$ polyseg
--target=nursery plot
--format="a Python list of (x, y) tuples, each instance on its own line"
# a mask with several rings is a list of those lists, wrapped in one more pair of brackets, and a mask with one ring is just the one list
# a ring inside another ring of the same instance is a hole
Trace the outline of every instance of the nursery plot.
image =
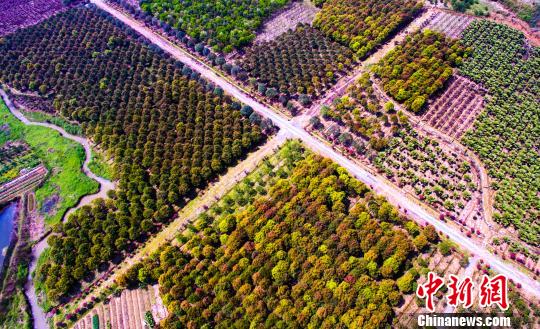
[(177, 2), (165, 0), (143, 0), (140, 4), (142, 10), (153, 15), (169, 26), (185, 32), (191, 37), (203, 41), (215, 50), (229, 53), (235, 48), (240, 48), (249, 44), (255, 39), (255, 32), (261, 25), (263, 21), (273, 13), (286, 5), (290, 1), (286, 0), (277, 1), (271, 0), (254, 1), (248, 0), (223, 0), (181, 1)]
[(281, 35), (274, 40), (262, 43), (246, 50), (246, 54), (240, 65), (248, 72), (250, 77), (257, 79), (259, 92), (273, 99), (278, 100), (286, 105), (290, 97), (297, 96), (302, 105), (308, 105), (311, 99), (319, 95), (348, 70), (352, 67), (354, 59), (353, 53), (347, 48), (329, 39), (316, 29), (308, 25), (300, 25), (293, 31), (289, 31)]
[(378, 154), (374, 161), (375, 167), (398, 185), (442, 212), (450, 212), (454, 217), (458, 217), (460, 212), (473, 198), (473, 194), (478, 193), (478, 177), (474, 176), (469, 163), (462, 162), (456, 154), (441, 147), (437, 141), (420, 135), (411, 128), (401, 130), (397, 136), (390, 140), (388, 148)]
[(320, 29), (323, 33), (346, 46), (350, 47), (358, 56), (359, 58), (363, 58), (370, 54), (374, 49), (386, 41), (393, 34), (410, 22), (421, 11), (422, 3), (412, 0), (399, 1), (395, 0), (329, 0), (324, 3), (321, 11), (318, 13), (314, 22), (314, 26)]
[(373, 70), (377, 78), (381, 80), (384, 90), (396, 100), (404, 105), (407, 110), (417, 113), (423, 109), (432, 95), (443, 88), (446, 81), (451, 77), (453, 72), (452, 68), (460, 64), (467, 51), (456, 41), (449, 39), (440, 33), (429, 30), (423, 30), (406, 37), (404, 41), (390, 52), (375, 66)]
[[(337, 144), (341, 144), (352, 154), (371, 165), (400, 187), (452, 218), (461, 220), (462, 215), (472, 213), (475, 207), (473, 203), (478, 196), (478, 178), (470, 164), (463, 161), (463, 158), (445, 145), (441, 145), (436, 141), (416, 131), (408, 122), (407, 116), (400, 112), (396, 112), (393, 105), (379, 89), (371, 81), (367, 72), (349, 90), (346, 96), (335, 100), (332, 106), (321, 109), (322, 122), (316, 124), (325, 127), (313, 127), (324, 131), (323, 135)], [(329, 121), (338, 122), (333, 126)]]
[(433, 14), (426, 26), (427, 28), (444, 34), (451, 38), (456, 39), (460, 38), (463, 32), (475, 18), (471, 16), (466, 15), (454, 14), (449, 12), (443, 11), (438, 11)]
[(466, 78), (461, 76), (457, 76), (452, 78), (443, 94), (438, 97), (433, 103), (429, 105), (426, 111), (422, 116), (422, 119), (435, 128), (454, 138), (460, 138), (467, 130), (471, 128), (476, 118), (483, 111), (485, 90), (480, 86)]
[(55, 256), (39, 270), (38, 280), (45, 282), (48, 296), (53, 302), (68, 294), (79, 281), (92, 275), (97, 268), (105, 269), (113, 258), (121, 258), (162, 225), (171, 219), (175, 211), (209, 182), (253, 148), (264, 138), (258, 125), (251, 123), (239, 113), (242, 105), (223, 95), (223, 91), (199, 77), (187, 67), (140, 41), (135, 33), (102, 11), (92, 8), (75, 8), (6, 37), (0, 47), (0, 79), (7, 85), (22, 92), (32, 92), (52, 101), (58, 114), (80, 123), (84, 131), (108, 158), (113, 158), (120, 189), (107, 200), (98, 200), (91, 206), (86, 206), (74, 213), (58, 232), (50, 238), (51, 254)]
[[(378, 327), (389, 325), (395, 316), (392, 308), (403, 298), (394, 281), (411, 267), (408, 260), (437, 239), (437, 234), (431, 226), (421, 228), (404, 218), (382, 198), (376, 197), (361, 183), (350, 177), (345, 171), (327, 159), (307, 153), (295, 162), (291, 173), (271, 185), (266, 195), (257, 196), (236, 211), (234, 201), (229, 205), (230, 211), (219, 214), (211, 212), (197, 223), (190, 234), (183, 233), (179, 239), (181, 246), (170, 246), (133, 267), (126, 277), (127, 284), (138, 284), (140, 270), (154, 275), (147, 281), (159, 280), (160, 291), (171, 315), (159, 325), (166, 326), (200, 326), (206, 323), (216, 327), (230, 327), (235, 325), (271, 326), (276, 327), (285, 322), (303, 327), (323, 327), (360, 321), (369, 326)], [(325, 310), (325, 317), (317, 316), (317, 311)]]
[(265, 23), (261, 31), (257, 35), (255, 42), (256, 44), (272, 40), (291, 29), (293, 30), (300, 24), (307, 24), (311, 25), (315, 17), (316, 13), (320, 10), (308, 0), (304, 0), (302, 1), (294, 1), (290, 6), (279, 13)]
[(0, 36), (16, 31), (19, 28), (23, 28), (37, 23), (60, 11), (65, 8), (62, 0), (4, 0), (0, 2)]
[(512, 225), (516, 228), (521, 239), (536, 246), (540, 245), (540, 224), (538, 220), (540, 213), (540, 155), (539, 151), (540, 131), (539, 103), (540, 85), (538, 72), (540, 72), (540, 49), (536, 47), (529, 47), (523, 34), (506, 26), (487, 21), (475, 21), (464, 31), (462, 41), (467, 46), (473, 49), (471, 58), (465, 61), (460, 70), (461, 74), (480, 84), (487, 89), (489, 97), (484, 110), (478, 117), (474, 125), (463, 137), (463, 142), (478, 154), (488, 170), (495, 193), (495, 209), (494, 220), (506, 226)]

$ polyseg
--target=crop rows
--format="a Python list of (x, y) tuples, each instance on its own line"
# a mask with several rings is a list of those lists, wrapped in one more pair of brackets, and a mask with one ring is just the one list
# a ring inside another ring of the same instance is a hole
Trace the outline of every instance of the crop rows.
[(141, 329), (148, 328), (144, 326), (145, 312), (151, 312), (156, 323), (167, 316), (166, 309), (161, 306), (162, 303), (158, 294), (157, 287), (153, 286), (147, 286), (149, 287), (132, 290), (125, 290), (118, 296), (114, 296), (106, 303), (102, 303), (93, 308), (90, 312), (75, 324), (73, 328), (78, 329), (89, 329), (93, 328), (92, 323), (93, 317), (97, 314), (100, 328), (123, 329), (127, 328), (132, 329)]
[(430, 18), (425, 27), (437, 31), (446, 35), (454, 39), (458, 39), (464, 31), (474, 19), (473, 17), (465, 15), (460, 15), (442, 11), (436, 11)]
[(427, 111), (423, 114), (422, 118), (432, 126), (453, 137), (460, 138), (473, 124), (477, 116), (482, 112), (484, 104), (484, 95), (485, 91), (479, 86), (473, 82), (461, 76), (457, 76), (451, 80), (443, 94), (438, 97), (433, 103), (429, 105)]
[(313, 21), (317, 12), (320, 10), (312, 4), (309, 0), (304, 0), (302, 1), (296, 1), (290, 4), (288, 8), (266, 22), (261, 30), (257, 35), (254, 42), (256, 44), (272, 40), (291, 29), (295, 29), (298, 24), (311, 24)]
[[(240, 111), (242, 105), (223, 95), (223, 90), (206, 81), (188, 67), (170, 58), (139, 40), (136, 34), (105, 13), (93, 8), (75, 8), (55, 16), (39, 24), (6, 37), (0, 48), (0, 78), (4, 83), (23, 92), (33, 91), (51, 100), (58, 114), (80, 123), (86, 135), (103, 150), (107, 157), (113, 159), (119, 189), (111, 195), (113, 199), (101, 200), (76, 212), (50, 239), (51, 259), (39, 271), (38, 279), (45, 282), (48, 297), (54, 302), (72, 292), (78, 281), (91, 276), (96, 269), (106, 269), (111, 259), (124, 256), (164, 223), (171, 219), (175, 211), (200, 189), (253, 148), (264, 138), (258, 125), (243, 117)], [(253, 122), (261, 119), (252, 115)]]

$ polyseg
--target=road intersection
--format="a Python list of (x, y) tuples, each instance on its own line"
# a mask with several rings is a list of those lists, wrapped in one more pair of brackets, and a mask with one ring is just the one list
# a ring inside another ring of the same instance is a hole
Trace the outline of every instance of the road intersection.
[(229, 95), (250, 106), (261, 115), (272, 120), (276, 126), (290, 138), (299, 139), (312, 151), (330, 159), (346, 169), (355, 177), (369, 186), (377, 193), (387, 198), (389, 202), (397, 206), (410, 217), (421, 224), (429, 223), (462, 248), (468, 251), (491, 266), (493, 270), (510, 278), (515, 282), (522, 284), (522, 289), (528, 293), (540, 298), (540, 283), (530, 277), (513, 264), (505, 262), (485, 249), (482, 245), (467, 237), (457, 229), (438, 219), (436, 215), (395, 187), (352, 160), (339, 153), (326, 143), (307, 132), (298, 121), (286, 118), (277, 111), (253, 98), (247, 91), (224, 75), (218, 72), (186, 51), (144, 25), (144, 24), (129, 16), (102, 0), (90, 0), (98, 7), (108, 12), (116, 18), (123, 22), (166, 52), (199, 73), (205, 78), (221, 88)]

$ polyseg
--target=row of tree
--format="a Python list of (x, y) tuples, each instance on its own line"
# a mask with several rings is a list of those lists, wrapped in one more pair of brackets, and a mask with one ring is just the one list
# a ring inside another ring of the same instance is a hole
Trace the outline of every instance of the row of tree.
[(422, 10), (422, 3), (415, 0), (329, 0), (324, 3), (321, 11), (316, 17), (314, 24), (315, 27), (320, 29), (323, 33), (346, 46), (350, 47), (360, 58), (364, 58), (401, 28), (412, 20)]
[(260, 127), (261, 118), (248, 108), (241, 112), (242, 106), (223, 95), (223, 91), (202, 79), (188, 67), (171, 59), (157, 49), (136, 40), (134, 33), (104, 12), (90, 8), (75, 8), (6, 37), (0, 45), (0, 77), (3, 82), (23, 92), (36, 92), (53, 104), (58, 113), (69, 119), (78, 121), (88, 136), (114, 160), (115, 176), (119, 178), (119, 187), (112, 199), (100, 201), (77, 212), (63, 225), (58, 226), (49, 241), (51, 248), (49, 261), (38, 270), (38, 279), (44, 281), (47, 295), (53, 302), (73, 291), (81, 279), (90, 279), (96, 269), (104, 269), (112, 259), (120, 259), (164, 222), (170, 220), (176, 208), (182, 206), (186, 199), (259, 143), (263, 138)]

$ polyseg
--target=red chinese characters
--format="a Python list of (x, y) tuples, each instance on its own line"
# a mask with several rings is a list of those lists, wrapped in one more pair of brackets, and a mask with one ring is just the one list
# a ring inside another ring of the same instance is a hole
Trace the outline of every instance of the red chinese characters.
[(480, 300), (479, 303), (481, 307), (485, 307), (490, 306), (494, 304), (498, 305), (500, 309), (504, 310), (508, 309), (507, 288), (507, 280), (506, 276), (502, 275), (498, 275), (490, 279), (487, 275), (483, 275), (479, 290), (479, 296)]
[[(497, 305), (502, 310), (508, 309), (507, 284), (507, 277), (503, 275), (498, 275), (490, 279), (487, 275), (483, 275), (480, 285), (479, 284), (478, 302), (481, 307), (487, 307), (493, 305)], [(455, 275), (451, 274), (448, 277), (448, 293), (446, 296), (447, 304), (456, 308), (461, 305), (465, 308), (470, 308), (473, 303), (473, 292), (476, 288), (475, 284), (470, 277), (466, 277), (461, 280)], [(427, 282), (421, 285), (418, 285), (416, 293), (419, 298), (426, 300), (426, 309), (430, 312), (435, 312), (435, 307), (434, 296), (437, 292), (445, 283), (444, 279), (432, 272), (429, 272)]]
[(459, 304), (463, 304), (463, 308), (468, 308), (472, 306), (473, 296), (472, 292), (474, 284), (469, 276), (460, 281), (458, 277), (453, 274), (449, 275), (450, 283), (447, 285), (449, 289), (449, 294), (446, 296), (448, 304), (456, 308)]
[(434, 312), (435, 308), (434, 307), (433, 297), (436, 292), (441, 288), (444, 283), (443, 279), (432, 272), (428, 272), (428, 279), (426, 283), (422, 285), (418, 285), (416, 293), (419, 298), (426, 298), (426, 307), (430, 312)]

